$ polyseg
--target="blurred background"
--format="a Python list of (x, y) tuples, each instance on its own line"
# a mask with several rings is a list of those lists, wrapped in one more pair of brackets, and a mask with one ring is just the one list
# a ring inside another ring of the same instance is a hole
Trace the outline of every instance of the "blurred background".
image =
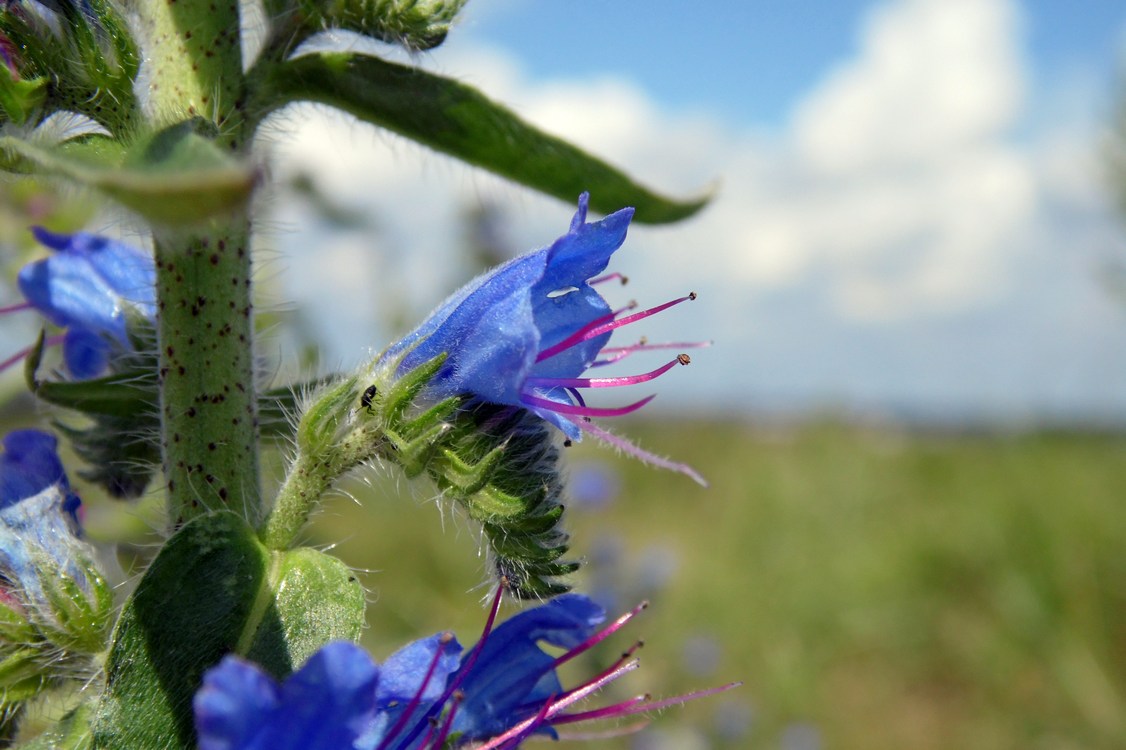
[[(712, 482), (708, 490), (585, 442), (567, 452), (573, 551), (588, 561), (575, 586), (620, 611), (647, 597), (652, 607), (595, 660), (604, 664), (636, 637), (644, 638), (643, 665), (615, 694), (651, 691), (658, 697), (743, 679), (739, 690), (664, 713), (649, 731), (594, 746), (648, 750), (712, 748), (1126, 748), (1126, 229), (1121, 208), (1126, 165), (1126, 6), (1109, 0), (806, 0), (791, 3), (556, 0), (472, 0), (445, 46), (415, 58), (381, 45), (377, 52), (458, 78), (672, 196), (715, 195), (699, 216), (670, 227), (635, 226), (611, 267), (631, 280), (607, 296), (653, 305), (695, 290), (701, 299), (649, 319), (624, 339), (715, 342), (637, 396), (660, 394), (635, 418), (612, 425), (650, 450), (691, 464)], [(267, 334), (259, 350), (281, 380), (354, 367), (372, 356), (483, 267), (558, 237), (574, 210), (324, 109), (300, 106), (277, 116), (262, 141), (278, 185), (259, 207), (258, 287)], [(447, 628), (472, 643), (484, 619), (485, 572), (475, 529), (422, 483), (406, 483), (389, 470), (365, 472), (334, 498), (309, 535), (361, 570), (372, 597), (366, 642), (380, 659), (405, 639)], [(144, 504), (120, 518), (93, 512), (95, 534), (141, 533), (156, 523)], [(15, 218), (45, 212), (42, 194), (8, 194), (4, 208)], [(102, 220), (67, 196), (68, 222)], [(5, 326), (12, 352), (32, 334)], [(20, 388), (18, 375), (4, 375), (8, 393)]]

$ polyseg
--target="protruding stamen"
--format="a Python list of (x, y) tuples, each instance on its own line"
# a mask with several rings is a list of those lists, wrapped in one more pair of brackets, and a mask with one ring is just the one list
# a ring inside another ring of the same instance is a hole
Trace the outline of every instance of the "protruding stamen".
[(637, 402), (621, 407), (598, 407), (574, 405), (548, 399), (525, 393), (520, 395), (521, 401), (527, 405), (541, 408), (558, 413), (586, 417), (602, 417), (621, 416), (636, 411), (651, 401), (656, 395), (651, 395)]
[[(36, 347), (32, 346), (21, 350), (0, 363), (0, 372), (3, 372), (20, 361), (25, 359)], [(61, 343), (66, 339), (64, 335), (60, 334), (55, 336), (47, 337), (44, 342), (44, 347), (56, 345)]]
[(557, 387), (572, 388), (600, 388), (633, 385), (655, 379), (666, 372), (677, 364), (685, 365), (690, 363), (690, 358), (685, 354), (680, 354), (677, 358), (650, 372), (638, 375), (608, 378), (548, 378), (530, 377), (525, 380), (526, 386), (549, 388)]
[(25, 302), (15, 304), (3, 307), (0, 307), (0, 314), (3, 314), (15, 312), (31, 308), (31, 304), (25, 301)]
[[(493, 599), (492, 605), (480, 638), (476, 644), (463, 660), (458, 672), (458, 677), (451, 682), (438, 700), (433, 703), (430, 710), (409, 732), (396, 747), (409, 747), (432, 717), (433, 713), (440, 710), (459, 687), (472, 668), (480, 654), (494, 626), (498, 615), (504, 592), (508, 585), (507, 579), (502, 578)], [(378, 750), (384, 750), (395, 736), (389, 732), (379, 746)], [(403, 716), (410, 716), (408, 712)]]
[(458, 689), (452, 695), (451, 705), (435, 738), (430, 743), (429, 738), (425, 738), (421, 744), (422, 747), (431, 747), (437, 750), (446, 747), (446, 740), (448, 737), (457, 711), (464, 699), (464, 693)]
[[(623, 665), (612, 674), (590, 682), (578, 689), (567, 694), (549, 706), (544, 718), (549, 719), (571, 706), (596, 692), (606, 685), (638, 667), (639, 663), (635, 660)], [(544, 722), (538, 714), (517, 724), (502, 734), (480, 745), (475, 746), (474, 750), (495, 750), (506, 745), (510, 739), (520, 735), (526, 727)]]
[(390, 728), (379, 746), (380, 750), (387, 747), (392, 740), (403, 730), (421, 701), (421, 698), (433, 677), (442, 653), (442, 648), (454, 638), (452, 633), (447, 632), (440, 635), (438, 647), (435, 651), (423, 680), (415, 694), (408, 703), (396, 723)]
[(627, 285), (629, 280), (624, 274), (613, 272), (589, 280), (587, 283), (592, 286), (597, 284), (616, 279), (620, 280), (621, 285)]
[[(587, 717), (592, 719), (597, 718), (618, 717), (659, 710), (672, 706), (681, 705), (689, 701), (725, 692), (740, 686), (744, 683), (740, 681), (713, 688), (706, 689), (655, 701), (649, 701), (647, 695), (644, 701), (638, 702), (636, 698), (605, 709), (597, 709), (584, 713), (600, 715)], [(552, 723), (564, 723), (568, 718), (582, 714), (569, 714), (553, 719)], [(612, 713), (606, 710), (611, 708), (617, 709)]]
[[(552, 665), (552, 670), (580, 655), (612, 635), (649, 606), (648, 601), (642, 601), (632, 609), (621, 615), (609, 625), (602, 629), (586, 640), (556, 658)], [(626, 652), (621, 661), (629, 658), (641, 646), (640, 641)]]
[(581, 421), (577, 423), (580, 429), (646, 463), (659, 467), (675, 471), (686, 475), (702, 486), (707, 487), (708, 483), (702, 476), (691, 467), (686, 464), (671, 461), (644, 450), (625, 439), (600, 428), (589, 422)]
[(637, 352), (676, 349), (688, 349), (709, 347), (714, 343), (710, 341), (700, 342), (672, 342), (656, 344), (651, 344), (643, 337), (637, 344), (623, 347), (605, 347), (599, 353), (601, 358), (591, 363), (591, 367), (605, 366), (619, 361)]
[(605, 322), (606, 315), (601, 317), (581, 328), (573, 334), (554, 345), (543, 350), (538, 355), (536, 361), (542, 361), (582, 342), (658, 313), (668, 308), (689, 300), (695, 299), (695, 292), (688, 295), (663, 304), (622, 318), (618, 318)]

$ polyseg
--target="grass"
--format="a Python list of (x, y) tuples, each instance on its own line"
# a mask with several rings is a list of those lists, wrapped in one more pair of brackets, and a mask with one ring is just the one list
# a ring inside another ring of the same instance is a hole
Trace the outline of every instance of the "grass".
[[(625, 429), (649, 449), (689, 462), (713, 482), (710, 490), (583, 443), (566, 456), (574, 474), (597, 468), (620, 476), (618, 497), (606, 508), (572, 507), (568, 513), (576, 553), (592, 560), (576, 581), (577, 590), (610, 593), (622, 609), (647, 596), (654, 604), (612, 648), (644, 636), (643, 664), (620, 695), (647, 690), (660, 695), (743, 679), (743, 688), (669, 712), (654, 724), (668, 747), (795, 747), (812, 737), (828, 748), (1115, 748), (1126, 743), (1126, 437), (1054, 433), (924, 436), (822, 424), (786, 430), (759, 430), (737, 424), (698, 423), (669, 428), (637, 423)], [(483, 623), (483, 567), (473, 526), (431, 502), (426, 485), (397, 487), (394, 481), (350, 488), (361, 502), (333, 501), (312, 534), (319, 543), (343, 540), (336, 550), (349, 564), (372, 571), (363, 576), (373, 594), (367, 643), (380, 658), (405, 639), (449, 628), (471, 644)], [(629, 746), (620, 739), (600, 746)]]

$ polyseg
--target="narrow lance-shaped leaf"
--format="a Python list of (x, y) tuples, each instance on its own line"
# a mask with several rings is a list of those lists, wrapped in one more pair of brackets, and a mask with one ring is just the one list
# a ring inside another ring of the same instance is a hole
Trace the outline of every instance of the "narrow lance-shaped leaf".
[(248, 88), (256, 93), (259, 116), (288, 103), (301, 100), (328, 104), (450, 155), (568, 202), (585, 190), (591, 191), (593, 209), (606, 213), (626, 205), (636, 207), (636, 220), (652, 224), (681, 220), (697, 212), (710, 199), (707, 195), (687, 200), (672, 200), (641, 186), (618, 169), (572, 145), (521, 120), (517, 115), (469, 86), (418, 69), (355, 53), (329, 52), (296, 57), (280, 64), (264, 65), (255, 72), (259, 79)]
[(257, 171), (250, 165), (232, 160), (204, 137), (193, 132), (191, 123), (183, 123), (123, 150), (101, 138), (91, 138), (81, 142), (47, 145), (11, 136), (0, 137), (0, 151), (4, 151), (1, 166), (9, 171), (50, 175), (97, 189), (150, 220), (167, 224), (186, 224), (229, 213), (247, 202), (257, 179)]

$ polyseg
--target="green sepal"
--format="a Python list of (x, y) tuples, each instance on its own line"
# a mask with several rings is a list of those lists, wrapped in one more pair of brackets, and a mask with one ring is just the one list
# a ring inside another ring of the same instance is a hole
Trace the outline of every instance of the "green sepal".
[(35, 618), (38, 627), (48, 641), (68, 653), (98, 654), (105, 649), (107, 636), (114, 608), (112, 589), (93, 563), (88, 560), (80, 560), (86, 582), (86, 589), (67, 573), (63, 567), (44, 556), (36, 564), (39, 580), (48, 610)]
[(55, 146), (41, 144), (9, 135), (0, 138), (0, 148), (4, 153), (4, 167), (11, 171), (42, 174), (62, 178), (98, 190), (151, 221), (171, 225), (191, 224), (214, 217), (226, 215), (245, 206), (258, 178), (258, 171), (247, 163), (233, 160), (207, 138), (195, 132), (196, 122), (184, 122), (133, 143), (128, 149), (122, 150), (106, 143), (106, 138), (92, 137)]
[(0, 599), (0, 644), (10, 644), (31, 643), (38, 640), (37, 631), (25, 612)]
[(311, 101), (327, 104), (440, 151), (572, 204), (581, 192), (590, 191), (592, 208), (605, 214), (628, 205), (636, 208), (634, 220), (646, 223), (673, 222), (693, 215), (709, 201), (710, 195), (687, 200), (672, 200), (639, 185), (618, 169), (572, 145), (521, 120), (517, 115), (465, 84), (414, 68), (352, 52), (322, 52), (265, 64), (251, 75), (258, 77), (248, 86), (256, 98), (254, 108), (260, 118), (277, 108), (294, 101)]
[(252, 655), (281, 678), (315, 650), (332, 638), (355, 638), (363, 623), (363, 591), (343, 565), (314, 550), (272, 553), (261, 544), (252, 528), (238, 515), (223, 512), (200, 516), (185, 524), (165, 545), (122, 610), (106, 665), (106, 689), (93, 719), (95, 747), (135, 750), (196, 747), (191, 702), (205, 671), (227, 654)]
[(19, 646), (0, 650), (0, 690), (3, 706), (18, 704), (36, 697), (51, 685), (50, 672), (45, 669), (45, 660), (42, 648), (33, 646)]
[(333, 445), (341, 423), (348, 413), (356, 397), (356, 378), (344, 378), (317, 393), (317, 399), (309, 405), (301, 416), (296, 432), (296, 440), (299, 451), (310, 453), (318, 453)]
[(14, 79), (4, 71), (0, 69), (0, 108), (6, 118), (18, 124), (24, 124), (33, 113), (41, 107), (46, 97), (46, 87), (47, 79), (43, 77), (38, 77), (30, 79)]

